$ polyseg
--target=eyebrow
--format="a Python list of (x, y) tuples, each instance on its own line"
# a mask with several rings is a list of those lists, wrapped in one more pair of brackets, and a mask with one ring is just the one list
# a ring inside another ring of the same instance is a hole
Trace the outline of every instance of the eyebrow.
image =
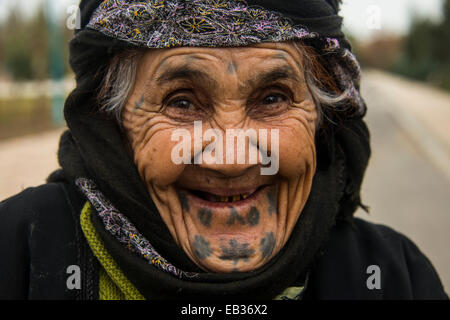
[[(169, 67), (157, 77), (156, 82), (161, 86), (175, 80), (186, 80), (201, 84), (204, 84), (211, 88), (218, 88), (219, 86), (217, 81), (204, 71), (186, 65), (175, 67)], [(279, 66), (251, 77), (241, 89), (242, 90), (246, 87), (261, 87), (280, 80), (289, 80), (297, 82), (301, 82), (292, 67), (286, 65), (284, 66)]]
[(293, 69), (289, 66), (280, 66), (259, 74), (251, 78), (248, 82), (254, 87), (263, 86), (268, 83), (272, 83), (281, 80), (291, 80), (296, 82), (300, 82), (300, 80)]
[(187, 80), (198, 83), (202, 84), (203, 83), (211, 87), (218, 87), (217, 81), (209, 75), (203, 71), (191, 67), (186, 65), (175, 67), (170, 67), (163, 72), (160, 76), (158, 76), (156, 80), (159, 85), (163, 85), (169, 82), (176, 80)]

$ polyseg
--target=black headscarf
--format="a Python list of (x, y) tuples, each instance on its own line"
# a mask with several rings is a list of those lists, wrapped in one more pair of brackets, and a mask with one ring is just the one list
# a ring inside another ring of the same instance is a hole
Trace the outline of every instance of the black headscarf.
[[(296, 280), (304, 276), (337, 220), (351, 221), (353, 214), (360, 202), (360, 189), (365, 169), (370, 155), (369, 134), (366, 126), (362, 120), (363, 114), (348, 116), (331, 113), (326, 117), (332, 119), (316, 137), (318, 164), (310, 196), (290, 239), (283, 250), (263, 268), (250, 273), (227, 275), (203, 274), (196, 282), (186, 283), (155, 270), (117, 244), (105, 233), (103, 237), (106, 246), (129, 278), (146, 297), (182, 297), (184, 293), (189, 296), (210, 297), (224, 296), (264, 298), (273, 297)], [(70, 64), (76, 76), (76, 87), (66, 100), (64, 114), (69, 128), (60, 139), (59, 160), (67, 180), (72, 184), (78, 176), (92, 179), (103, 193), (138, 229), (161, 254), (174, 265), (186, 271), (200, 271), (175, 243), (140, 177), (132, 159), (127, 151), (123, 133), (114, 118), (99, 112), (97, 98), (107, 66), (111, 58), (130, 44), (85, 28), (92, 14), (102, 1), (98, 0), (82, 0), (80, 5), (81, 13), (81, 27), (70, 44)], [(315, 0), (283, 1), (247, 1), (252, 5), (256, 5), (288, 15), (292, 20), (326, 37), (337, 37), (345, 48), (350, 48), (341, 31), (342, 20), (338, 15), (338, 1)]]

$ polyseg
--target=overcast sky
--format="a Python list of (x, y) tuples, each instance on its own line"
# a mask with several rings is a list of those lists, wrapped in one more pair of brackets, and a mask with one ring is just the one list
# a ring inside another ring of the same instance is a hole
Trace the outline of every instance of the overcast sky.
[(344, 18), (344, 27), (355, 36), (366, 38), (377, 32), (388, 32), (405, 33), (408, 29), (411, 19), (415, 14), (423, 17), (427, 17), (433, 20), (441, 19), (441, 11), (443, 0), (344, 0), (341, 13)]
[[(443, 0), (344, 0), (341, 13), (344, 17), (344, 23), (345, 27), (350, 33), (359, 38), (367, 38), (379, 31), (390, 32), (403, 33), (407, 31), (412, 15), (416, 14), (434, 19), (440, 19), (441, 15), (440, 13)], [(0, 0), (0, 20), (6, 17), (10, 7), (16, 3), (23, 3), (24, 13), (29, 14), (36, 10), (38, 4), (47, 1), (53, 2), (61, 16), (68, 16), (67, 10), (68, 6), (79, 3), (77, 0)]]

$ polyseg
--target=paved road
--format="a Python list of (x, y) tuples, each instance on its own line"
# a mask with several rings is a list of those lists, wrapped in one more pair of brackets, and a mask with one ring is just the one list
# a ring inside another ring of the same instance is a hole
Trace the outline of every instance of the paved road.
[[(422, 122), (410, 121), (404, 122), (405, 111), (399, 108), (418, 108), (417, 105), (430, 109), (430, 118), (444, 116), (433, 107), (441, 103), (442, 95), (438, 94), (434, 97), (429, 94), (429, 89), (417, 87), (412, 83), (410, 88), (407, 82), (376, 73), (367, 73), (362, 84), (363, 93), (368, 105), (367, 121), (372, 137), (372, 156), (363, 186), (363, 202), (371, 207), (370, 216), (361, 210), (356, 214), (365, 219), (390, 226), (406, 235), (416, 243), (432, 262), (438, 271), (448, 294), (450, 290), (450, 180), (439, 160), (434, 158), (434, 148), (441, 148), (438, 153), (444, 153), (448, 151), (445, 140), (450, 137), (439, 136), (426, 127), (416, 127)], [(417, 100), (406, 105), (401, 105), (402, 98), (411, 96), (412, 89)], [(418, 138), (416, 133), (424, 131), (434, 140), (430, 143), (429, 139)], [(392, 88), (400, 81), (404, 91), (392, 93)], [(450, 117), (438, 120), (447, 126), (438, 130), (450, 128)], [(413, 113), (416, 119), (420, 121), (423, 110), (419, 113)], [(448, 96), (446, 112), (450, 112), (450, 96)], [(422, 90), (423, 96), (419, 95)]]
[[(357, 215), (371, 221), (388, 225), (410, 237), (430, 259), (437, 269), (448, 293), (450, 290), (450, 182), (447, 157), (449, 152), (450, 126), (450, 96), (427, 88), (421, 85), (376, 72), (367, 72), (363, 79), (363, 92), (369, 107), (367, 121), (372, 134), (372, 144), (373, 154), (363, 187), (363, 202), (371, 207), (370, 215), (360, 211)], [(0, 143), (0, 200), (12, 195), (26, 187), (43, 183), (49, 172), (57, 167), (56, 154), (58, 140), (61, 130), (58, 130), (31, 137), (21, 138)]]
[(30, 186), (36, 186), (42, 184), (51, 172), (58, 168), (57, 155), (57, 149), (60, 135), (63, 130), (60, 129), (31, 136), (21, 137), (0, 142), (0, 201), (17, 193)]

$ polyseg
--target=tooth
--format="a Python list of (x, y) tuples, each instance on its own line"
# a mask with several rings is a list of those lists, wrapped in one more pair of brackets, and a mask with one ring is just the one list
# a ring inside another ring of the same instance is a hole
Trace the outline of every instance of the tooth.
[(243, 194), (241, 195), (242, 199), (247, 199), (248, 198), (248, 194)]
[(228, 202), (228, 197), (224, 196), (220, 198), (220, 201), (223, 202)]
[(233, 198), (233, 202), (239, 201), (240, 199), (240, 195), (236, 195), (231, 198)]

